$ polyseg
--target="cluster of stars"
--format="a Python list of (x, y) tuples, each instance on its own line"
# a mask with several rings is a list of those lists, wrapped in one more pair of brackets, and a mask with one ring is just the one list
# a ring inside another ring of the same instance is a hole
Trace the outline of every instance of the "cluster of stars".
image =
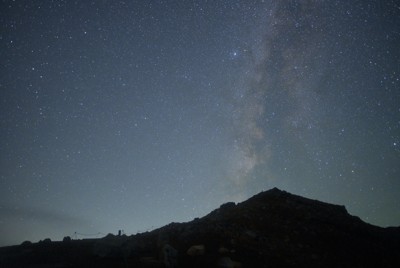
[(135, 1), (104, 2), (38, 1), (6, 1), (0, 20), (1, 69), (0, 142), (0, 245), (18, 243), (24, 240), (37, 240), (50, 236), (56, 240), (75, 231), (83, 233), (106, 233), (123, 228), (128, 234), (173, 221), (185, 221), (204, 215), (226, 201), (241, 201), (262, 190), (275, 187), (316, 199), (345, 205), (351, 213), (380, 226), (399, 225), (398, 209), (400, 146), (399, 33), (395, 26), (399, 24), (399, 9), (391, 2), (377, 4), (360, 1), (313, 2), (293, 1), (260, 1), (248, 2), (236, 1), (153, 2)]

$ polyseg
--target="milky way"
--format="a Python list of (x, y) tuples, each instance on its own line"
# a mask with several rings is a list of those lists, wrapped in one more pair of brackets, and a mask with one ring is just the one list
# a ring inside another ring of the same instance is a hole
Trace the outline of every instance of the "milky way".
[(400, 224), (400, 164), (400, 59), (399, 6), (393, 1), (292, 1), (118, 1), (80, 2), (62, 1), (2, 1), (0, 11), (1, 28), (0, 135), (0, 245), (16, 244), (26, 240), (36, 241), (47, 237), (58, 239), (77, 233), (81, 237), (95, 237), (122, 229), (128, 234), (152, 229), (173, 221), (186, 221), (202, 216), (226, 201), (239, 202), (263, 190), (275, 187), (300, 195), (346, 206), (349, 212), (370, 223), (384, 226)]

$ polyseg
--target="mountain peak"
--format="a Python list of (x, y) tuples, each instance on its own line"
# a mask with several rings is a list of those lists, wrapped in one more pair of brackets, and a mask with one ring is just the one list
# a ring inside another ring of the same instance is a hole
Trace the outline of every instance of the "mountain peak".
[(128, 237), (109, 235), (103, 239), (93, 240), (78, 240), (33, 244), (25, 244), (18, 247), (4, 248), (0, 249), (0, 257), (2, 267), (29, 267), (23, 265), (30, 262), (39, 265), (38, 260), (60, 267), (85, 267), (89, 262), (91, 266), (104, 267), (112, 267), (124, 265), (131, 267), (267, 267), (305, 266), (314, 267), (400, 267), (400, 258), (397, 253), (400, 249), (400, 234), (398, 228), (381, 228), (370, 225), (349, 214), (344, 207), (306, 198), (283, 191), (277, 188), (261, 192), (241, 203), (236, 204), (232, 202), (226, 203), (202, 218), (185, 223), (173, 223), (152, 231)]

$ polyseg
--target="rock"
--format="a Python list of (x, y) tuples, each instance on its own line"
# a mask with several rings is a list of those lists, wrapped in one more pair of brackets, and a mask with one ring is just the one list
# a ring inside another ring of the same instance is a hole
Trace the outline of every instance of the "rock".
[(28, 246), (32, 245), (32, 242), (30, 241), (25, 241), (23, 242), (22, 242), (21, 246)]
[(108, 234), (103, 238), (101, 239), (106, 240), (115, 240), (115, 238), (116, 236), (110, 233)]
[(190, 247), (187, 251), (187, 255), (192, 256), (192, 257), (195, 256), (199, 256), (204, 255), (205, 251), (205, 247), (202, 243), (201, 245), (194, 245)]
[(166, 267), (170, 268), (177, 267), (177, 263), (178, 251), (174, 248), (168, 244), (165, 244), (162, 249), (162, 259)]
[(45, 238), (47, 239), (41, 240), (38, 242), (41, 244), (51, 244), (51, 239), (49, 238)]
[(68, 243), (72, 241), (71, 237), (69, 236), (67, 236), (63, 238), (63, 242), (66, 243)]
[(223, 257), (218, 260), (218, 267), (231, 268), (241, 268), (242, 266), (240, 262), (233, 261), (231, 258), (227, 257)]
[(254, 239), (258, 236), (257, 235), (254, 231), (248, 230), (246, 232), (245, 230), (245, 235), (252, 239)]
[(220, 247), (218, 251), (220, 254), (226, 254), (230, 253), (230, 250), (224, 247)]

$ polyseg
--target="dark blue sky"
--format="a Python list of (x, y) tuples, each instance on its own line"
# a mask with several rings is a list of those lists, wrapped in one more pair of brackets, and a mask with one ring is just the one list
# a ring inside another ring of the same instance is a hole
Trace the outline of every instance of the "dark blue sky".
[(315, 199), (345, 205), (349, 212), (370, 223), (382, 226), (400, 225), (400, 6), (394, 1), (205, 1), (6, 1), (0, 3), (0, 245), (18, 244), (25, 240), (35, 241), (48, 237), (57, 240), (74, 232), (90, 234), (114, 232), (121, 229), (130, 234), (158, 227), (173, 221), (186, 221), (202, 216), (226, 201), (239, 202), (261, 191), (274, 187)]

